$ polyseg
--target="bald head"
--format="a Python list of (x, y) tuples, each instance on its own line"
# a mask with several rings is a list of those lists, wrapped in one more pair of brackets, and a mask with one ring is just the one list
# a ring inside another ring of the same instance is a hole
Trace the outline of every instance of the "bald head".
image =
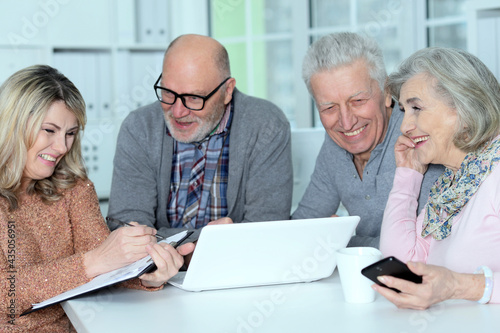
[[(228, 56), (224, 47), (214, 39), (205, 36), (195, 35), (183, 35), (172, 42), (166, 52), (164, 58), (160, 85), (165, 91), (169, 91), (176, 96), (172, 104), (160, 103), (165, 115), (167, 128), (174, 139), (186, 143), (199, 142), (205, 138), (217, 127), (225, 112), (227, 105), (231, 102), (236, 81), (230, 77)], [(200, 100), (200, 96), (204, 102), (202, 109), (193, 110), (186, 105), (186, 98)], [(180, 94), (182, 98), (177, 98)]]
[(164, 61), (164, 67), (167, 61), (173, 58), (179, 58), (186, 66), (190, 66), (198, 64), (204, 67), (203, 73), (215, 71), (221, 79), (231, 76), (228, 53), (224, 46), (214, 39), (206, 36), (193, 34), (189, 34), (185, 35), (182, 35), (173, 40), (166, 51)]

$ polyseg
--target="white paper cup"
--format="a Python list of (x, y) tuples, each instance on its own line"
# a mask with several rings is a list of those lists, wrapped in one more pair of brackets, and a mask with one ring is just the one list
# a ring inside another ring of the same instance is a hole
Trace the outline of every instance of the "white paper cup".
[(382, 254), (378, 249), (371, 247), (350, 247), (341, 249), (336, 252), (337, 264), (341, 281), (342, 288), (346, 302), (351, 303), (368, 303), (374, 301), (376, 293), (371, 287), (373, 282), (361, 274), (361, 270), (365, 267), (383, 258)]

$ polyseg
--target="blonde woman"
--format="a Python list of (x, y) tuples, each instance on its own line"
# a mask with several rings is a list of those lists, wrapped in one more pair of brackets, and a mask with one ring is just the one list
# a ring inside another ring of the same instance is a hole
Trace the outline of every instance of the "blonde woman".
[(19, 318), (19, 314), (28, 309), (32, 303), (39, 302), (87, 282), (98, 275), (123, 266), (150, 254), (159, 268), (156, 272), (141, 276), (140, 280), (131, 281), (129, 285), (141, 288), (158, 288), (177, 272), (183, 263), (183, 257), (169, 245), (160, 245), (155, 242), (155, 229), (138, 225), (132, 228), (122, 228), (110, 233), (101, 215), (94, 187), (86, 174), (80, 148), (81, 136), (86, 122), (84, 101), (76, 87), (63, 75), (49, 66), (38, 65), (26, 68), (12, 75), (0, 88), (0, 191), (0, 239), (1, 257), (0, 312), (3, 316), (0, 326), (0, 332), (63, 332), (74, 331), (62, 308), (56, 305)]

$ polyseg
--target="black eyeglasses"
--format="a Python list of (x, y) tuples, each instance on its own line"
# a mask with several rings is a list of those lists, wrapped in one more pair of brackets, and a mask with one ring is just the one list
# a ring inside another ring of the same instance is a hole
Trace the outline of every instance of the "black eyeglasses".
[(159, 77), (154, 85), (155, 92), (157, 97), (160, 102), (170, 105), (173, 105), (179, 97), (185, 107), (191, 110), (198, 111), (202, 110), (206, 101), (217, 92), (224, 83), (232, 77), (227, 78), (221, 83), (211, 92), (207, 95), (203, 96), (191, 94), (179, 94), (169, 89), (159, 86), (158, 84), (160, 81), (162, 76), (161, 73)]

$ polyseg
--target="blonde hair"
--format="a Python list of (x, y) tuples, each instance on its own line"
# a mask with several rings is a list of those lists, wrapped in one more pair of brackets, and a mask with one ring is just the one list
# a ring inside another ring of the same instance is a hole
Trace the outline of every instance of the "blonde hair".
[(27, 158), (27, 151), (34, 145), (44, 119), (50, 106), (55, 102), (62, 101), (65, 105), (76, 117), (79, 129), (76, 134), (72, 146), (59, 162), (51, 176), (40, 180), (32, 180), (28, 186), (26, 193), (40, 195), (43, 201), (47, 203), (58, 201), (62, 197), (61, 190), (71, 188), (75, 185), (77, 179), (86, 179), (87, 176), (81, 152), (81, 134), (86, 124), (85, 103), (79, 91), (69, 79), (52, 67), (45, 65), (35, 65), (16, 72), (5, 81), (0, 88), (0, 152), (0, 195), (7, 199), (11, 210), (17, 209), (21, 181)]

